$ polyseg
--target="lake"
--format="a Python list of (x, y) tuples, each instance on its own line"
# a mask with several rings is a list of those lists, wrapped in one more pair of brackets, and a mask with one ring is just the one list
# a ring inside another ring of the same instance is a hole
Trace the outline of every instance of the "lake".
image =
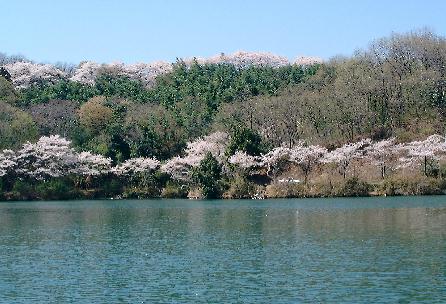
[(252, 200), (217, 200), (213, 201), (155, 200), (22, 202), (0, 203), (0, 303), (291, 303), (446, 303), (446, 196), (422, 197)]

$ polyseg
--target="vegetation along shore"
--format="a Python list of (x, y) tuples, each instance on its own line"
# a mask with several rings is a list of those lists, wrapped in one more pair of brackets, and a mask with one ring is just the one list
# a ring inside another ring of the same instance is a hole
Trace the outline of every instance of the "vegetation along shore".
[(186, 197), (193, 198), (258, 198), (442, 194), (446, 191), (446, 140), (445, 136), (446, 102), (446, 39), (426, 30), (402, 34), (396, 34), (375, 41), (350, 57), (336, 57), (324, 62), (316, 58), (301, 57), (294, 61), (268, 53), (238, 52), (230, 55), (222, 54), (209, 58), (181, 59), (174, 63), (106, 64), (83, 62), (76, 66), (65, 64), (39, 64), (18, 56), (0, 55), (0, 200), (106, 198)]

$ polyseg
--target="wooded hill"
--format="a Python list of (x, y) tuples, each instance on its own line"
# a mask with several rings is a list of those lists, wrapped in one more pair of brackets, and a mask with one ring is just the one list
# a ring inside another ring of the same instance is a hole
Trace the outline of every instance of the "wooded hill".
[(253, 156), (265, 154), (273, 148), (281, 146), (291, 148), (298, 144), (325, 146), (330, 151), (346, 143), (368, 138), (378, 141), (395, 137), (398, 143), (424, 139), (433, 134), (443, 134), (446, 115), (446, 39), (425, 30), (404, 34), (397, 34), (374, 41), (365, 49), (359, 50), (351, 57), (336, 57), (324, 62), (313, 60), (301, 60), (293, 64), (281, 57), (263, 53), (239, 53), (231, 55), (222, 55), (209, 59), (179, 60), (173, 64), (159, 63), (127, 65), (84, 62), (75, 67), (66, 64), (52, 65), (36, 64), (23, 58), (0, 56), (1, 73), (0, 80), (0, 149), (18, 149), (27, 141), (36, 142), (41, 136), (60, 135), (70, 140), (75, 151), (88, 151), (110, 158), (113, 165), (118, 165), (131, 158), (155, 158), (161, 161), (184, 155), (188, 144), (200, 137), (219, 131), (229, 135), (230, 148), (227, 157), (241, 151)]

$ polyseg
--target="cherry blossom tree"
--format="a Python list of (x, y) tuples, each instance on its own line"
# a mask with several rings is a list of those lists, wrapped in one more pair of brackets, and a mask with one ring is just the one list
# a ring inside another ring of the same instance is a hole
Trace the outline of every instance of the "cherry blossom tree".
[(282, 147), (276, 147), (267, 153), (262, 156), (262, 164), (267, 170), (267, 175), (271, 176), (275, 176), (282, 169), (284, 165), (290, 161), (291, 156), (292, 152), (290, 148)]
[(184, 60), (186, 64), (190, 65), (191, 63), (195, 61), (200, 64), (230, 64), (240, 68), (246, 68), (252, 66), (274, 67), (275, 68), (285, 66), (290, 64), (289, 60), (285, 57), (276, 55), (268, 52), (254, 52), (238, 51), (231, 54), (223, 54), (223, 53), (207, 58), (188, 58)]
[(297, 65), (306, 66), (315, 64), (319, 64), (323, 62), (323, 61), (321, 58), (312, 56), (299, 56), (294, 60), (293, 64)]
[(15, 159), (15, 155), (14, 151), (10, 150), (3, 150), (0, 154), (0, 177), (4, 176), (10, 173), (15, 169), (17, 164), (14, 160)]
[(405, 144), (401, 144), (396, 147), (397, 150), (403, 153), (403, 156), (399, 158), (399, 168), (403, 168), (414, 167), (422, 162), (423, 164), (424, 174), (427, 175), (427, 169), (429, 161), (438, 161), (446, 158), (446, 137), (439, 135), (430, 135), (426, 140), (420, 141), (415, 141)]
[(8, 64), (3, 67), (10, 73), (14, 86), (18, 88), (26, 88), (30, 86), (35, 84), (46, 83), (54, 83), (62, 79), (66, 78), (66, 74), (52, 65), (48, 64), (38, 64), (29, 62), (20, 61)]
[(363, 158), (365, 152), (364, 149), (372, 143), (371, 139), (364, 139), (355, 143), (350, 143), (343, 145), (343, 146), (325, 154), (320, 160), (320, 162), (325, 163), (333, 163), (338, 165), (339, 171), (345, 179), (349, 164), (355, 159)]
[(40, 180), (44, 180), (50, 177), (58, 177), (63, 176), (70, 172), (77, 164), (77, 159), (75, 151), (70, 146), (70, 141), (57, 135), (53, 135), (48, 137), (44, 136), (39, 139), (37, 143), (25, 143), (22, 148), (18, 151), (14, 161), (17, 163), (17, 172), (19, 175), (31, 177)]
[(380, 168), (381, 176), (384, 179), (386, 175), (387, 168), (389, 159), (397, 153), (395, 142), (397, 140), (394, 138), (390, 138), (382, 141), (375, 142), (368, 146), (364, 148), (365, 155), (365, 159), (371, 163), (379, 167)]
[(242, 151), (236, 151), (228, 160), (229, 163), (237, 166), (240, 168), (249, 170), (250, 169), (257, 168), (263, 166), (263, 162), (261, 157), (249, 155), (246, 152)]
[(23, 146), (15, 155), (12, 161), (16, 163), (16, 171), (19, 176), (28, 177), (39, 180), (44, 180), (51, 177), (59, 177), (66, 176), (71, 174), (79, 176), (96, 176), (109, 173), (111, 166), (111, 159), (88, 152), (77, 153), (74, 149), (70, 147), (71, 143), (70, 141), (58, 135), (47, 136), (43, 136), (35, 143), (26, 142)]
[(129, 159), (113, 168), (113, 173), (119, 176), (128, 176), (133, 174), (142, 173), (148, 173), (152, 172), (160, 167), (160, 163), (157, 159), (153, 158), (145, 158), (139, 157), (141, 158), (135, 158)]
[(190, 159), (179, 157), (178, 156), (169, 160), (160, 167), (161, 171), (170, 175), (172, 179), (185, 182), (191, 180), (191, 176), (190, 171), (194, 164), (197, 167), (196, 160), (191, 162)]
[(97, 63), (89, 61), (84, 61), (79, 64), (70, 80), (73, 81), (85, 84), (94, 85), (96, 78), (97, 78), (99, 69), (101, 65)]
[(262, 156), (263, 164), (267, 169), (268, 174), (275, 175), (282, 169), (285, 164), (290, 163), (294, 163), (298, 165), (301, 169), (304, 174), (305, 182), (307, 181), (307, 177), (314, 167), (319, 161), (327, 152), (325, 148), (315, 145), (305, 146), (303, 142), (299, 142), (296, 146), (292, 147), (292, 148), (280, 147), (275, 148), (266, 154)]
[(225, 152), (228, 141), (228, 134), (223, 132), (216, 132), (201, 138), (199, 138), (192, 142), (187, 143), (187, 146), (184, 157), (174, 157), (161, 166), (161, 171), (167, 173), (174, 179), (185, 181), (191, 180), (191, 169), (197, 167), (204, 158), (208, 152), (221, 163), (225, 160)]
[(299, 145), (291, 149), (290, 161), (296, 163), (301, 169), (304, 174), (304, 180), (306, 184), (308, 176), (317, 164), (321, 159), (327, 153), (327, 149), (323, 147), (317, 145), (313, 145), (307, 146)]
[(70, 172), (76, 175), (87, 176), (97, 176), (109, 173), (111, 169), (112, 160), (101, 155), (93, 154), (87, 151), (88, 152), (80, 152), (77, 156), (76, 165), (74, 169), (70, 170)]
[(116, 62), (108, 64), (99, 64), (94, 62), (87, 61), (80, 63), (70, 80), (86, 84), (93, 85), (98, 77), (102, 74), (110, 74), (118, 76), (124, 76), (134, 80), (140, 81), (148, 87), (153, 85), (157, 76), (170, 72), (172, 69), (172, 64), (166, 62), (160, 61), (149, 63), (145, 63), (125, 64), (120, 62)]

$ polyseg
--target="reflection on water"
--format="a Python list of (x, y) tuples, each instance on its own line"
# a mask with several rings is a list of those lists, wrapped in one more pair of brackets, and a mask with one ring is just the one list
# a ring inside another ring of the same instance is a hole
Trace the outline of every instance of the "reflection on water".
[(446, 197), (427, 197), (423, 198), (395, 198), (248, 201), (185, 201), (179, 200), (0, 203), (0, 301), (20, 303), (52, 302), (161, 303), (239, 302), (248, 303), (340, 302), (442, 302), (446, 301)]

